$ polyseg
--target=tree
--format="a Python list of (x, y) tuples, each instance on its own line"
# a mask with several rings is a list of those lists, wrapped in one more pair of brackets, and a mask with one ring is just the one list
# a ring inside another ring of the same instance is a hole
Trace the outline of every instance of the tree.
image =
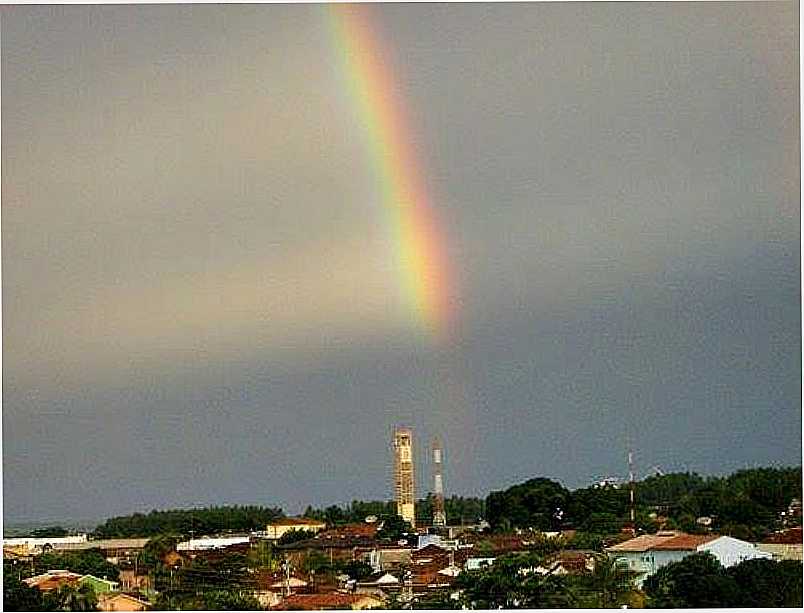
[(35, 559), (35, 567), (38, 572), (45, 572), (50, 569), (65, 569), (80, 574), (89, 574), (114, 581), (118, 580), (120, 568), (108, 562), (99, 549), (90, 549), (61, 553), (45, 553)]
[(373, 574), (373, 568), (367, 563), (357, 560), (352, 560), (341, 567), (341, 570), (351, 578), (359, 581), (367, 578)]
[(45, 610), (42, 593), (36, 588), (30, 587), (20, 580), (15, 572), (8, 572), (8, 568), (5, 567), (3, 575), (3, 609), (7, 611), (40, 611)]
[(243, 506), (235, 505), (194, 509), (154, 510), (147, 514), (137, 513), (126, 516), (111, 518), (96, 528), (93, 535), (99, 538), (132, 537), (145, 537), (163, 534), (177, 534), (181, 535), (264, 529), (265, 525), (285, 515), (280, 508), (256, 506)]
[(487, 520), (494, 531), (504, 531), (516, 528), (532, 528), (538, 530), (556, 530), (560, 528), (569, 500), (569, 492), (557, 482), (544, 478), (535, 478), (505, 490), (490, 493), (486, 500), (486, 510)]
[(567, 543), (566, 548), (569, 549), (581, 549), (597, 551), (602, 551), (604, 546), (604, 536), (599, 534), (595, 534), (581, 531), (577, 531)]
[(59, 537), (67, 536), (69, 533), (67, 529), (61, 526), (52, 526), (36, 529), (31, 531), (31, 536), (36, 538)]
[(382, 517), (382, 525), (376, 535), (377, 539), (384, 540), (398, 541), (414, 531), (409, 522), (404, 520), (400, 515), (393, 514)]
[(781, 607), (802, 608), (802, 565), (799, 561), (789, 560), (778, 562), (766, 559), (753, 559), (744, 561), (728, 570), (728, 575), (732, 577), (740, 588), (740, 607), (756, 607), (760, 608)]
[(647, 579), (643, 587), (648, 597), (648, 605), (655, 608), (711, 608), (740, 606), (739, 586), (733, 577), (729, 576), (714, 556), (707, 552), (690, 555), (680, 561), (663, 567)]
[(573, 578), (573, 583), (578, 586), (578, 591), (583, 594), (582, 601), (585, 608), (617, 608), (624, 604), (630, 602), (634, 590), (631, 581), (631, 576), (627, 569), (619, 565), (615, 561), (604, 554), (600, 554), (595, 557), (594, 569), (591, 574)]
[(177, 545), (180, 541), (180, 537), (173, 535), (159, 535), (148, 540), (138, 558), (138, 562), (150, 568), (154, 568), (161, 565), (163, 557), (169, 552), (175, 549)]
[(259, 602), (252, 596), (241, 591), (229, 590), (212, 590), (204, 593), (202, 598), (203, 608), (207, 610), (215, 610), (250, 611), (259, 610), (262, 608)]
[(315, 537), (316, 532), (312, 530), (295, 529), (293, 530), (289, 530), (283, 533), (281, 537), (277, 541), (277, 545), (285, 545), (309, 539)]
[(256, 544), (251, 547), (247, 555), (247, 564), (250, 569), (267, 569), (273, 571), (279, 569), (279, 560), (275, 555), (272, 544), (264, 540), (259, 540)]
[(87, 584), (82, 584), (76, 587), (65, 585), (44, 595), (44, 610), (49, 611), (97, 611), (98, 599), (91, 585)]
[(577, 606), (578, 599), (565, 578), (548, 574), (542, 574), (536, 570), (542, 564), (542, 558), (534, 554), (515, 554), (499, 557), (491, 566), (475, 571), (465, 571), (458, 575), (455, 586), (459, 589), (461, 605), (471, 609), (522, 608), (565, 608)]

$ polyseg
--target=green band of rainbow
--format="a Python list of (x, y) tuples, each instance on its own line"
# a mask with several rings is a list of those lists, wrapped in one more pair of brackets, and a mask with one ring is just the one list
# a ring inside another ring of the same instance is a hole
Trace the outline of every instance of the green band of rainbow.
[(382, 199), (390, 220), (390, 227), (394, 237), (396, 255), (403, 278), (403, 292), (420, 324), (439, 340), (445, 341), (451, 337), (453, 325), (453, 278), (445, 252), (446, 240), (441, 231), (421, 172), (415, 145), (387, 53), (383, 52), (370, 16), (370, 7), (366, 5), (331, 4), (327, 7), (352, 98), (365, 128), (372, 166), (382, 190)]

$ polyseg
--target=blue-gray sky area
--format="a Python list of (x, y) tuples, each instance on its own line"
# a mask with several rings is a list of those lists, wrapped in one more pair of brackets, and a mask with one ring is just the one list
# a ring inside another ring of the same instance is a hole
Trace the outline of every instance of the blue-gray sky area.
[(605, 475), (623, 476), (629, 438), (640, 475), (654, 467), (717, 474), (755, 465), (801, 464), (801, 366), (798, 9), (794, 2), (695, 3), (381, 4), (364, 7), (408, 122), (406, 127), (454, 282), (448, 306), (458, 322), (450, 342), (438, 341), (411, 312), (365, 119), (352, 93), (328, 7), (320, 5), (3, 6), (2, 17), (3, 507), (6, 521), (101, 517), (160, 508), (247, 503), (280, 505), (290, 514), (312, 505), (390, 498), (390, 434), (395, 423), (413, 426), (418, 446), (418, 494), (428, 492), (427, 440), (438, 433), (444, 442), (446, 494), (481, 495), (540, 474), (577, 488)]

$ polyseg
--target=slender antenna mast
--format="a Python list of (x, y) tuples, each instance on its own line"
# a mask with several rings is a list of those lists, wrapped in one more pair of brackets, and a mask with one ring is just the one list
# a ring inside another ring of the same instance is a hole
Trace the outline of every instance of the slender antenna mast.
[(432, 445), (434, 488), (433, 526), (446, 526), (446, 519), (444, 500), (442, 462), (443, 450), (440, 439), (437, 435), (433, 440)]
[(631, 529), (635, 531), (635, 477), (633, 461), (633, 452), (629, 447), (628, 455), (629, 477), (630, 514), (630, 519)]

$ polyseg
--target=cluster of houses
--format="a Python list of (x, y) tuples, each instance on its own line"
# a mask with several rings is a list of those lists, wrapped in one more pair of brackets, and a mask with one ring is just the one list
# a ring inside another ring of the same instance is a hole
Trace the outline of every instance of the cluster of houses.
[(84, 585), (89, 585), (97, 596), (98, 600), (98, 609), (102, 611), (146, 611), (150, 606), (148, 601), (133, 594), (122, 592), (118, 582), (112, 581), (89, 574), (83, 575), (65, 570), (49, 570), (48, 572), (22, 580), (30, 587), (35, 588), (45, 593), (67, 586), (78, 588)]
[[(403, 603), (435, 596), (458, 597), (454, 586), (459, 574), (489, 566), (501, 555), (530, 549), (532, 534), (509, 535), (481, 533), (476, 527), (444, 528), (438, 534), (422, 533), (391, 543), (377, 540), (377, 522), (356, 523), (329, 529), (323, 522), (304, 518), (284, 518), (253, 534), (198, 538), (181, 542), (163, 556), (164, 565), (177, 569), (194, 561), (219, 561), (235, 553), (247, 553), (264, 540), (272, 541), (279, 565), (254, 572), (248, 584), (252, 594), (266, 610), (306, 610), (399, 608)], [(697, 552), (709, 551), (726, 567), (753, 558), (802, 560), (802, 528), (792, 528), (773, 535), (764, 542), (755, 544), (716, 534), (693, 535), (675, 531), (662, 531), (630, 538), (604, 549), (604, 553), (629, 571), (637, 588), (661, 567)], [(67, 540), (51, 539), (46, 543), (4, 541), (4, 556), (24, 560), (45, 550), (68, 551), (98, 548), (108, 560), (121, 567), (119, 583), (58, 569), (26, 580), (30, 586), (46, 591), (65, 585), (91, 584), (98, 596), (101, 611), (138, 611), (147, 609), (155, 594), (150, 576), (135, 563), (147, 539), (88, 540), (69, 536)], [(559, 575), (592, 573), (602, 553), (582, 550), (561, 550), (546, 558), (536, 572)], [(362, 562), (360, 574), (314, 572), (310, 559), (328, 562), (330, 567), (346, 568), (350, 562)], [(294, 529), (309, 531), (307, 538), (290, 542), (278, 540)], [(571, 537), (570, 533), (540, 533), (539, 538)]]

